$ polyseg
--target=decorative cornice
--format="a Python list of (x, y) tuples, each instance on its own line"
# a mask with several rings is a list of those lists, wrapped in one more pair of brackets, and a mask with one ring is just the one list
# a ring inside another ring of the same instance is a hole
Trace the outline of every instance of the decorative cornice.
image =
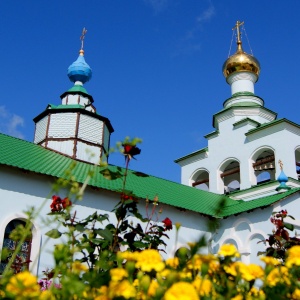
[(108, 129), (110, 133), (114, 132), (114, 130), (111, 124), (109, 119), (105, 117), (99, 115), (79, 107), (61, 108), (49, 108), (49, 105), (44, 111), (33, 119), (34, 122), (36, 123), (41, 120), (41, 119), (47, 115), (55, 114), (58, 113), (62, 113), (71, 112), (75, 113), (79, 112), (80, 114), (84, 114), (92, 117), (102, 121), (103, 122), (104, 122)]
[(206, 154), (208, 151), (208, 147), (204, 147), (206, 148), (203, 148), (199, 150), (194, 152), (182, 157), (175, 160), (173, 161), (176, 163), (180, 162), (192, 157), (196, 156), (200, 154)]

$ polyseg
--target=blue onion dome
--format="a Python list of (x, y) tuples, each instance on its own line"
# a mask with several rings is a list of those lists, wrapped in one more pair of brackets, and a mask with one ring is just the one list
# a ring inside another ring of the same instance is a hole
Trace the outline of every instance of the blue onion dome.
[(83, 84), (91, 79), (92, 75), (92, 70), (89, 65), (85, 62), (84, 55), (84, 50), (81, 49), (79, 52), (79, 56), (76, 61), (71, 64), (68, 69), (68, 76), (71, 81), (75, 83), (77, 82), (81, 82)]
[(282, 183), (286, 183), (288, 180), (288, 178), (282, 170), (281, 172), (277, 179), (280, 184)]

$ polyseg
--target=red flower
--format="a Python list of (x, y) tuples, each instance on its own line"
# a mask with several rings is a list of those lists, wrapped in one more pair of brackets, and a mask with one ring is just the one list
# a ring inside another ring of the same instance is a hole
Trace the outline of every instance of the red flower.
[(122, 145), (124, 149), (124, 153), (123, 151), (124, 155), (130, 156), (129, 157), (130, 159), (134, 157), (135, 155), (139, 155), (141, 153), (141, 149), (140, 149), (134, 145), (126, 144), (122, 144)]
[(61, 198), (59, 196), (53, 195), (52, 198), (52, 202), (50, 206), (52, 212), (57, 212), (61, 211)]
[(172, 222), (169, 218), (165, 218), (162, 222), (163, 222), (165, 226), (165, 230), (171, 230), (172, 228)]
[(67, 197), (62, 200), (61, 199), (59, 196), (53, 195), (52, 198), (52, 203), (50, 204), (51, 212), (59, 212), (68, 207), (72, 205), (72, 203)]
[(72, 203), (67, 196), (66, 198), (64, 198), (61, 202), (62, 206), (64, 209), (72, 205)]

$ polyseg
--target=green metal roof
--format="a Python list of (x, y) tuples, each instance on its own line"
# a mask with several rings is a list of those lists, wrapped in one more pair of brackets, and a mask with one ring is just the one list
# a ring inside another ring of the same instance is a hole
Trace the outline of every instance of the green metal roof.
[[(135, 171), (129, 170), (127, 180), (126, 190), (131, 190), (139, 199), (152, 199), (157, 195), (161, 203), (196, 212), (209, 216), (224, 217), (261, 207), (267, 206), (284, 198), (300, 190), (300, 189), (293, 189), (287, 192), (246, 202), (242, 200), (234, 200), (226, 196), (204, 191), (177, 183)], [(58, 178), (68, 178), (66, 172), (75, 161), (70, 158), (37, 145), (29, 142), (5, 135), (0, 133), (0, 165), (4, 165), (21, 169), (40, 174), (44, 174)], [(101, 172), (105, 168), (77, 161), (72, 173), (78, 183), (83, 183), (92, 169), (93, 174), (89, 182), (90, 186), (114, 192), (120, 192), (122, 187), (122, 178), (111, 180), (105, 179)], [(109, 165), (108, 169), (112, 172), (124, 172), (124, 169), (116, 166)], [(216, 215), (216, 211), (220, 202), (223, 198), (225, 207), (220, 214)]]
[(79, 85), (74, 85), (73, 87), (68, 90), (68, 92), (79, 92), (89, 95), (87, 91), (83, 86)]
[(47, 108), (56, 109), (62, 109), (77, 108), (84, 108), (84, 106), (79, 104), (74, 104), (62, 105), (64, 104), (59, 105), (49, 104)]
[(244, 201), (238, 200), (237, 199), (238, 203), (237, 205), (230, 205), (224, 208), (220, 214), (219, 216), (222, 217), (226, 217), (248, 211), (254, 210), (254, 209), (267, 207), (275, 203), (284, 199), (293, 194), (298, 193), (300, 192), (300, 188), (295, 188), (285, 192), (272, 195), (248, 201)]

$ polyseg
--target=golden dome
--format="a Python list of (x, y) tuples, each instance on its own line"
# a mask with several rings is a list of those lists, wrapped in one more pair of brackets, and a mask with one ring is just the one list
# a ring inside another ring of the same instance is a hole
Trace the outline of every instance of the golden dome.
[(232, 28), (237, 30), (237, 49), (236, 53), (229, 57), (225, 62), (222, 69), (225, 77), (226, 78), (233, 73), (238, 72), (251, 72), (257, 75), (258, 78), (260, 71), (260, 64), (258, 60), (253, 56), (244, 52), (242, 48), (242, 43), (240, 38), (239, 25), (240, 27), (243, 23), (237, 21), (236, 27)]

